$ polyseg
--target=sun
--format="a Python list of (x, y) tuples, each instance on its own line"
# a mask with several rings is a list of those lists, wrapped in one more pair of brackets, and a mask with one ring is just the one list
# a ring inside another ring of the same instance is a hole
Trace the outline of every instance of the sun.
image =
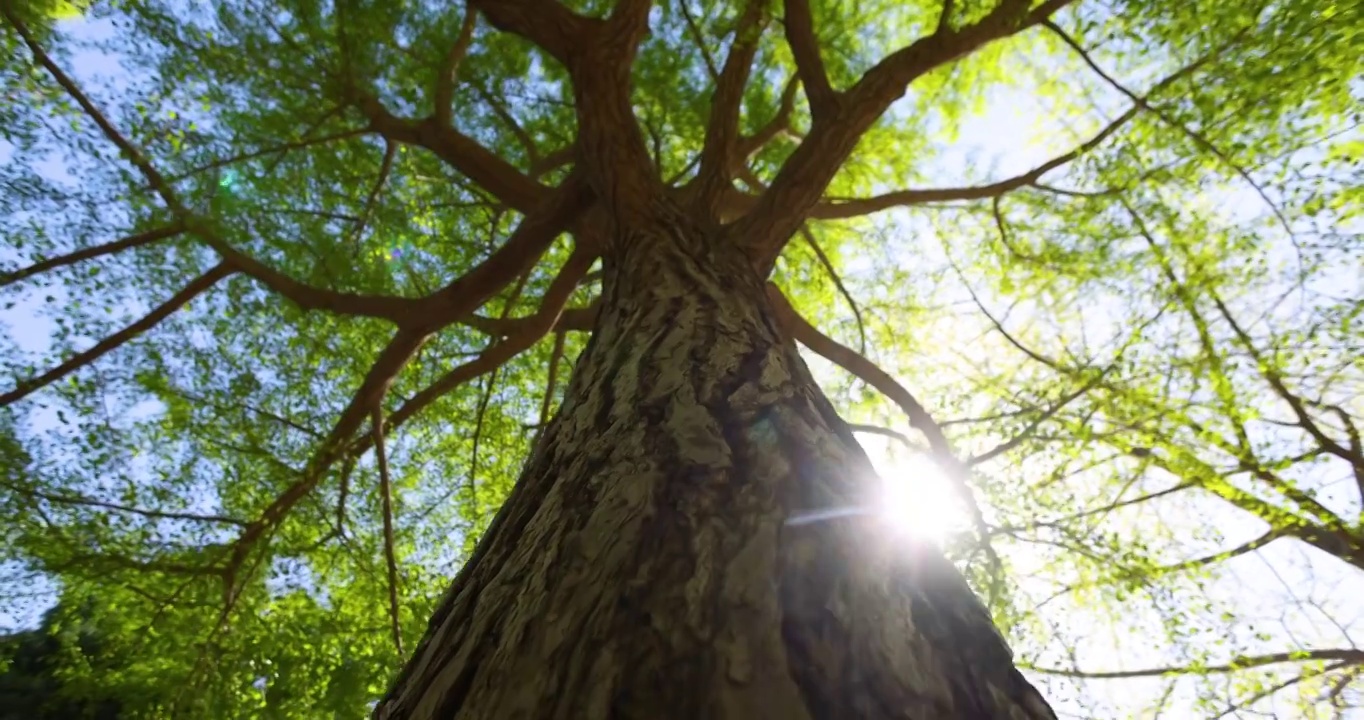
[(924, 454), (905, 455), (898, 457), (883, 456), (876, 464), (881, 476), (881, 499), (880, 512), (896, 532), (940, 544), (964, 526), (966, 518), (964, 508), (951, 483), (941, 469)]

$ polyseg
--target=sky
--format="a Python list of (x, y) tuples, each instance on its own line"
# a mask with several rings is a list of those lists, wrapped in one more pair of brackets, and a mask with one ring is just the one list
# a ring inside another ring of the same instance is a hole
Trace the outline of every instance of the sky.
[[(1338, 646), (1353, 642), (1364, 619), (1364, 603), (1356, 603), (1353, 609), (1337, 602), (1341, 598), (1364, 598), (1364, 577), (1335, 560), (1292, 542), (1279, 542), (1228, 563), (1231, 571), (1209, 589), (1219, 600), (1236, 605), (1240, 614), (1263, 614), (1273, 636), (1268, 646)], [(1082, 140), (1093, 128), (1076, 128), (1076, 134), (1060, 133), (1058, 114), (1027, 87), (990, 97), (985, 113), (968, 119), (955, 148), (936, 160), (927, 173), (939, 185), (955, 185), (968, 180), (1004, 178), (1028, 170)], [(938, 540), (967, 524), (950, 482), (925, 458), (891, 449), (889, 439), (865, 435), (860, 438), (887, 484), (890, 511), (903, 515), (912, 533)], [(1163, 665), (1172, 660), (1159, 645), (1141, 643), (1141, 637), (1100, 618), (1083, 618), (1093, 632), (1075, 651), (1089, 670), (1116, 670)], [(1239, 512), (1224, 511), (1220, 503), (1181, 503), (1168, 508), (1166, 521), (1198, 526), (1214, 517), (1231, 547), (1262, 532), (1262, 527)], [(32, 295), (0, 314), (0, 326), (21, 349), (38, 356), (48, 346), (53, 325), (36, 312), (42, 300)], [(1092, 681), (1083, 688), (1084, 698), (1123, 707), (1126, 696), (1159, 692), (1157, 681)], [(1228, 188), (1220, 198), (1220, 207), (1235, 216), (1263, 214), (1262, 201), (1248, 188)], [(117, 78), (117, 71), (95, 53), (82, 53), (67, 68), (78, 81), (88, 82), (95, 75)], [(20, 607), (0, 607), (0, 628), (32, 626), (42, 611), (41, 603)], [(895, 218), (907, 234), (923, 236), (934, 232), (920, 218), (897, 210)], [(1069, 693), (1050, 695), (1058, 710), (1081, 718), (1085, 710)], [(100, 33), (100, 24), (73, 19), (68, 26), (74, 34)], [(0, 246), (0, 266), (14, 266), (16, 256), (8, 247)], [(1339, 605), (1329, 618), (1313, 607), (1313, 602), (1335, 602)], [(826, 379), (837, 371), (813, 358), (810, 365)], [(59, 165), (42, 169), (53, 176), (63, 175)], [(860, 269), (855, 261), (845, 270), (856, 276)], [(916, 434), (902, 424), (894, 428), (912, 437)], [(0, 142), (0, 162), (8, 156), (8, 149)], [(1121, 619), (1125, 624), (1144, 620), (1135, 617)], [(933, 399), (924, 397), (931, 411)]]

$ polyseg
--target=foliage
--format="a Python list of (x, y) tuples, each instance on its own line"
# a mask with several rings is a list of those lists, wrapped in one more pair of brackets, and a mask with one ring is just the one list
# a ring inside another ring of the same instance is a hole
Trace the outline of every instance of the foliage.
[[(71, 22), (55, 2), (0, 6), (0, 215), (6, 311), (0, 492), (7, 615), (54, 582), (63, 600), (38, 627), (8, 641), (35, 666), (12, 665), (4, 682), (42, 682), (56, 703), (118, 702), (121, 717), (359, 717), (379, 697), (443, 591), (507, 492), (586, 342), (600, 277), (582, 262), (582, 228), (562, 222), (531, 238), (571, 193), (580, 121), (566, 69), (542, 49), (446, 2), (107, 1)], [(848, 422), (908, 434), (974, 505), (945, 542), (995, 610), (1025, 664), (1048, 676), (1047, 695), (1077, 713), (1112, 718), (1168, 705), (1180, 716), (1234, 714), (1243, 706), (1321, 718), (1363, 703), (1347, 598), (1364, 583), (1364, 398), (1359, 77), (1364, 76), (1364, 9), (1356, 3), (1130, 0), (1076, 4), (922, 73), (859, 139), (778, 259), (772, 278), (812, 327), (799, 337)], [(680, 188), (698, 179), (714, 92), (737, 34), (756, 43), (738, 111), (738, 166), (715, 204), (739, 225), (818, 127), (789, 36), (791, 3), (668, 2), (652, 9), (629, 97), (659, 175)], [(824, 2), (808, 11), (830, 87), (845, 90), (897, 51), (939, 30), (968, 29), (1003, 5), (975, 0), (941, 2)], [(992, 131), (1016, 167), (989, 172), (958, 145)], [(1001, 114), (1027, 106), (1039, 122), (1037, 143)], [(70, 633), (68, 623), (91, 625), (103, 649), (92, 655)], [(387, 463), (380, 472), (371, 412), (378, 405)], [(602, 13), (609, 2), (564, 2), (581, 13)], [(1263, 569), (1294, 572), (1284, 594)]]

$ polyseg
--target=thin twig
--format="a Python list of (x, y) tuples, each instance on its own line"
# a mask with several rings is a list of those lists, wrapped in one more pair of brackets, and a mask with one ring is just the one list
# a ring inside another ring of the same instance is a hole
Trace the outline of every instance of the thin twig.
[(177, 222), (167, 226), (124, 237), (120, 239), (37, 262), (25, 267), (0, 276), (0, 287), (4, 287), (32, 276), (58, 268), (75, 264), (82, 261), (116, 253), (126, 249), (147, 245), (160, 240), (177, 236), (184, 232), (183, 226)]
[(566, 330), (555, 330), (555, 337), (547, 370), (546, 386), (541, 405), (538, 423), (531, 443), (532, 447), (536, 445), (548, 424), (553, 403), (556, 387), (559, 364), (565, 348)]
[(839, 292), (849, 304), (854, 315), (859, 333), (859, 352), (865, 356), (867, 350), (867, 336), (864, 322), (860, 308), (850, 292), (845, 285), (840, 275), (809, 229), (808, 224), (801, 227), (801, 234), (831, 278)]
[(372, 429), (377, 462), (380, 478), (380, 488), (385, 555), (388, 575), (388, 594), (392, 636), (398, 658), (405, 658), (402, 641), (398, 592), (398, 576), (393, 526), (393, 517), (391, 491), (392, 486), (383, 436), (383, 420), (381, 407), (376, 405), (372, 413)]
[(465, 13), (460, 32), (441, 64), (433, 94), (434, 114), (438, 126), (447, 127), (451, 125), (452, 99), (458, 69), (471, 44), (478, 14), (472, 4), (468, 4)]
[(351, 242), (355, 243), (360, 241), (366, 226), (373, 213), (374, 208), (390, 174), (398, 146), (392, 140), (385, 140), (385, 151), (381, 163), (379, 173), (367, 197), (360, 215), (351, 234)]
[(94, 362), (107, 353), (123, 345), (150, 329), (206, 291), (222, 279), (232, 274), (234, 270), (225, 263), (220, 263), (189, 283), (171, 298), (155, 308), (133, 323), (105, 338), (89, 349), (76, 355), (40, 376), (19, 382), (14, 389), (0, 396), (0, 407), (7, 406), (52, 383)]
[(679, 0), (678, 6), (688, 28), (689, 33), (698, 48), (710, 78), (712, 82), (718, 82), (720, 75), (717, 65), (709, 50), (709, 45), (696, 20), (690, 11), (687, 0)]

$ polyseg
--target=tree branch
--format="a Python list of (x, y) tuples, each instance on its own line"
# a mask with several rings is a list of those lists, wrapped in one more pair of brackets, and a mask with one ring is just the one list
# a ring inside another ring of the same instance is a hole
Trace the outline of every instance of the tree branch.
[(224, 515), (203, 515), (192, 513), (146, 509), (128, 505), (99, 500), (79, 495), (71, 495), (45, 492), (40, 490), (22, 487), (0, 480), (0, 485), (16, 493), (35, 499), (58, 504), (94, 507), (138, 515), (150, 518), (228, 524), (246, 526), (246, 521)]
[(102, 340), (89, 349), (76, 355), (40, 376), (18, 383), (15, 389), (0, 396), (0, 407), (5, 407), (54, 382), (94, 362), (107, 353), (121, 346), (151, 328), (232, 273), (233, 269), (227, 263), (220, 263), (193, 280), (171, 298), (128, 326)]
[(1043, 175), (1070, 162), (1096, 147), (1139, 113), (1135, 107), (1122, 114), (1089, 140), (1072, 150), (1053, 158), (1025, 173), (986, 185), (948, 188), (904, 189), (866, 198), (833, 198), (812, 207), (809, 218), (825, 220), (857, 217), (897, 207), (939, 202), (977, 200), (995, 198), (1027, 186), (1034, 186)]
[(551, 191), (518, 170), (512, 165), (474, 140), (447, 125), (441, 125), (433, 118), (418, 120), (397, 117), (388, 111), (377, 98), (354, 89), (356, 105), (369, 120), (373, 129), (389, 140), (427, 149), (460, 173), (477, 184), (504, 204), (524, 214), (533, 211)]
[(436, 124), (441, 127), (452, 127), (452, 99), (459, 66), (467, 53), (472, 41), (477, 19), (477, 13), (472, 4), (468, 4), (459, 34), (441, 64), (433, 94), (434, 116)]
[(58, 67), (37, 42), (26, 25), (15, 14), (10, 4), (0, 5), (0, 13), (16, 30), (36, 60), (97, 125), (100, 130), (144, 176), (152, 188), (170, 208), (180, 210), (181, 206), (171, 190), (168, 182), (151, 164), (141, 151), (122, 135), (69, 77)]
[(792, 77), (784, 87), (776, 114), (751, 136), (740, 138), (737, 143), (736, 162), (744, 162), (778, 135), (790, 131), (791, 117), (794, 111), (796, 93), (800, 86), (797, 77)]
[(1019, 667), (1044, 674), (1087, 679), (1122, 679), (1168, 675), (1202, 675), (1228, 673), (1275, 664), (1294, 662), (1323, 661), (1338, 661), (1350, 664), (1364, 664), (1364, 650), (1349, 648), (1336, 649), (1299, 650), (1255, 656), (1240, 656), (1223, 665), (1197, 666), (1172, 666), (1128, 671), (1092, 672), (1042, 667), (1019, 663)]
[(372, 214), (374, 206), (387, 181), (391, 171), (397, 148), (397, 144), (386, 139), (385, 149), (378, 176), (367, 197), (360, 216), (352, 233), (353, 241), (359, 241)]
[(1221, 562), (1253, 552), (1278, 539), (1294, 535), (1291, 530), (1283, 528), (1272, 528), (1256, 538), (1231, 549), (1152, 569), (1149, 574), (1154, 577), (1183, 571), (1215, 563)]
[(530, 176), (537, 180), (552, 171), (568, 165), (573, 162), (576, 151), (574, 146), (570, 145), (551, 152), (532, 164), (530, 171)]
[(322, 310), (340, 314), (381, 318), (402, 326), (413, 322), (414, 312), (421, 301), (403, 297), (359, 294), (322, 289), (298, 281), (266, 265), (235, 248), (220, 237), (209, 226), (192, 217), (188, 223), (189, 230), (222, 257), (225, 265), (250, 277), (305, 310)]
[(1068, 522), (1109, 512), (1124, 507), (1156, 499), (1198, 486), (1195, 482), (1182, 482), (1164, 490), (1149, 493), (1133, 498), (1111, 502), (1101, 507), (1091, 509), (1053, 520), (1033, 522), (1023, 525), (1012, 525), (996, 527), (992, 531), (993, 533), (1008, 534), (1044, 527), (1058, 527)]
[(500, 30), (522, 36), (542, 49), (571, 69), (589, 37), (603, 23), (577, 14), (554, 0), (472, 0), (471, 5), (481, 11), (493, 26)]
[(872, 434), (890, 438), (897, 441), (910, 450), (922, 452), (926, 449), (913, 442), (905, 435), (895, 430), (877, 425), (867, 424), (848, 423), (848, 428), (854, 432), (861, 433)]
[(211, 399), (173, 386), (166, 386), (166, 391), (197, 404), (211, 407), (221, 412), (229, 410), (243, 409), (302, 433), (316, 440), (323, 439), (322, 434), (291, 419), (250, 404), (241, 400), (239, 406), (225, 406), (217, 403)]
[(1349, 457), (1343, 458), (1351, 464), (1357, 487), (1361, 504), (1364, 504), (1364, 447), (1359, 430), (1349, 414), (1339, 405), (1307, 401), (1310, 403), (1333, 413), (1341, 421), (1342, 429), (1346, 434), (1349, 445)]
[(324, 441), (318, 447), (299, 478), (281, 493), (238, 537), (233, 543), (225, 574), (229, 589), (235, 580), (235, 575), (254, 546), (266, 532), (278, 526), (288, 515), (296, 504), (312, 491), (330, 466), (345, 454), (346, 446), (375, 406), (379, 407), (389, 388), (402, 369), (429, 337), (427, 333), (400, 329), (380, 353)]
[[(500, 319), (471, 314), (458, 322), (490, 336), (505, 337), (518, 333), (527, 326), (539, 322), (537, 315)], [(564, 308), (553, 328), (554, 332), (585, 331), (591, 330), (599, 310), (600, 298), (593, 298), (589, 305), (582, 307)]]
[(177, 236), (185, 231), (180, 223), (176, 222), (167, 226), (124, 237), (118, 240), (79, 250), (63, 255), (36, 262), (28, 266), (0, 276), (0, 287), (4, 287), (50, 270), (75, 264), (82, 261), (116, 253), (126, 249), (147, 245), (163, 239)]
[(398, 657), (404, 657), (398, 599), (398, 576), (394, 538), (391, 483), (383, 434), (382, 407), (376, 404), (372, 412), (372, 429), (377, 464), (380, 477), (380, 490), (385, 559), (387, 565), (388, 595), (392, 637)]
[(967, 459), (965, 463), (969, 468), (987, 462), (1016, 448), (1028, 439), (1042, 423), (1049, 419), (1071, 402), (1095, 387), (1101, 380), (1104, 375), (1100, 374), (1076, 390), (1066, 395), (1051, 405), (1030, 422), (1018, 435), (978, 455)]
[(495, 341), (478, 357), (453, 369), (405, 402), (389, 416), (389, 428), (396, 428), (436, 400), (468, 381), (496, 369), (516, 355), (532, 346), (555, 325), (568, 299), (595, 258), (594, 252), (576, 248), (548, 288), (537, 313), (511, 335)]
[(696, 45), (707, 70), (708, 74), (712, 81), (718, 84), (720, 79), (720, 74), (715, 61), (711, 54), (706, 37), (702, 32), (696, 20), (690, 11), (688, 0), (679, 0), (678, 6), (693, 41)]
[[(1273, 487), (1300, 507), (1311, 512), (1326, 524), (1336, 529), (1344, 529), (1344, 524), (1336, 514), (1307, 493), (1265, 469), (1256, 454), (1256, 450), (1246, 430), (1242, 411), (1238, 409), (1231, 382), (1225, 371), (1223, 360), (1214, 343), (1207, 322), (1187, 284), (1181, 280), (1162, 246), (1158, 243), (1141, 216), (1127, 200), (1119, 198), (1119, 202), (1129, 215), (1137, 230), (1155, 256), (1163, 274), (1173, 288), (1176, 298), (1190, 317), (1213, 379), (1214, 395), (1221, 401), (1223, 415), (1227, 418), (1236, 436), (1236, 443), (1227, 441), (1212, 433), (1201, 433), (1239, 461), (1242, 468)], [(1224, 317), (1235, 330), (1240, 328), (1228, 313), (1224, 311)], [(1252, 345), (1248, 351), (1257, 362), (1261, 361)], [(1210, 288), (1206, 291), (1217, 299), (1217, 293)], [(1249, 341), (1245, 335), (1237, 334), (1244, 341)]]
[(548, 425), (556, 389), (559, 363), (563, 355), (566, 338), (566, 331), (556, 329), (554, 342), (546, 374), (546, 386), (544, 392), (534, 439), (530, 445), (535, 446), (544, 429)]
[(504, 245), (477, 266), (431, 295), (423, 302), (421, 327), (433, 330), (463, 319), (513, 279), (529, 270), (560, 233), (585, 210), (591, 196), (579, 173), (575, 172), (538, 207), (524, 218)]
[(838, 219), (861, 216), (895, 207), (929, 203), (996, 198), (1024, 187), (1033, 187), (1044, 191), (1072, 194), (1041, 184), (1040, 180), (1044, 175), (1069, 163), (1096, 148), (1140, 113), (1149, 98), (1201, 69), (1227, 49), (1230, 44), (1225, 44), (1159, 80), (1143, 97), (1133, 97), (1134, 104), (1088, 140), (1068, 152), (1051, 159), (1027, 172), (1007, 179), (985, 185), (954, 188), (910, 189), (896, 191), (868, 198), (832, 198), (817, 204), (810, 210), (809, 217), (816, 219)]
[[(1138, 96), (1099, 67), (1084, 48), (1071, 36), (1050, 20), (1044, 20), (1041, 24), (1058, 37), (1078, 54), (1084, 63), (1110, 86), (1131, 100), (1140, 108), (1152, 113), (1163, 122), (1187, 136), (1229, 167), (1253, 189), (1271, 210), (1290, 238), (1295, 235), (1289, 222), (1278, 206), (1268, 195), (1261, 185), (1242, 167), (1203, 134), (1174, 119), (1166, 112), (1149, 104), (1146, 98)], [(1236, 42), (1245, 34), (1246, 30), (1242, 30), (1215, 52), (1219, 53)]]
[[(1071, 0), (1047, 0), (1030, 12), (1028, 0), (1004, 0), (991, 12), (975, 24), (959, 30), (925, 37), (881, 60), (840, 97), (836, 110), (816, 119), (809, 134), (786, 161), (768, 191), (761, 196), (750, 213), (730, 226), (731, 236), (746, 246), (759, 271), (766, 273), (786, 242), (800, 225), (865, 132), (906, 89), (910, 82), (942, 65), (970, 53), (989, 42), (1015, 34), (1039, 22)], [(809, 95), (811, 85), (803, 77)]]
[(221, 255), (226, 266), (255, 278), (306, 309), (324, 309), (342, 313), (386, 318), (395, 322), (413, 308), (411, 301), (399, 298), (338, 293), (313, 288), (293, 280), (233, 248), (217, 234), (210, 224), (194, 216), (176, 197), (170, 184), (141, 152), (114, 127), (97, 107), (84, 95), (76, 84), (51, 60), (9, 9), (0, 7), (0, 14), (13, 23), (38, 61), (79, 105), (105, 135), (138, 169), (153, 189), (180, 220), (184, 228), (198, 237)]
[(526, 154), (531, 174), (541, 164), (539, 149), (531, 136), (498, 98), (479, 82), (474, 82), (469, 84), (479, 96), (502, 122), (521, 146)]
[[(970, 469), (959, 460), (940, 426), (904, 386), (864, 356), (826, 336), (797, 313), (776, 285), (767, 283), (767, 294), (780, 324), (795, 340), (870, 385), (895, 403), (906, 415), (910, 425), (926, 437), (931, 451), (930, 455), (942, 469), (969, 511), (980, 542), (990, 564), (992, 584), (1002, 582), (1003, 564), (990, 542), (990, 532), (971, 484)], [(992, 595), (998, 595), (998, 588), (991, 587)]]
[(701, 207), (714, 216), (717, 203), (731, 183), (730, 171), (735, 159), (739, 121), (743, 96), (767, 17), (765, 11), (765, 0), (747, 0), (736, 24), (733, 40), (723, 69), (716, 80), (703, 146), (700, 155), (696, 198)]
[(807, 226), (802, 226), (801, 233), (803, 237), (810, 246), (821, 264), (829, 275), (839, 292), (849, 304), (853, 313), (858, 328), (860, 345), (859, 352), (864, 355), (866, 354), (867, 339), (864, 321), (859, 306), (843, 282), (840, 276), (830, 260), (816, 240)]
[(169, 177), (170, 182), (174, 183), (204, 172), (255, 159), (272, 154), (281, 153), (359, 136), (370, 132), (370, 128), (357, 128), (319, 137), (288, 142), (213, 161)]
[(1302, 399), (1288, 388), (1282, 376), (1264, 356), (1255, 345), (1251, 337), (1236, 320), (1234, 316), (1216, 293), (1212, 291), (1212, 299), (1219, 312), (1231, 328), (1239, 343), (1256, 363), (1257, 369), (1276, 395), (1288, 405), (1297, 419), (1297, 424), (1313, 438), (1323, 450), (1350, 463), (1357, 468), (1364, 464), (1364, 459), (1324, 433), (1312, 417)]
[[(1313, 668), (1308, 668), (1284, 680), (1259, 690), (1244, 699), (1228, 705), (1226, 709), (1208, 720), (1219, 720), (1240, 710), (1247, 708), (1263, 699), (1290, 687), (1307, 681), (1313, 678), (1350, 667), (1353, 663), (1341, 661), (1326, 665), (1319, 669)], [(1337, 681), (1343, 681), (1343, 684), (1338, 683), (1332, 692), (1339, 692), (1352, 680), (1357, 671), (1343, 674)], [(1317, 698), (1317, 703), (1327, 698)]]
[(785, 17), (784, 22), (786, 40), (791, 51), (814, 118), (817, 123), (837, 112), (840, 98), (838, 93), (832, 88), (820, 54), (818, 39), (813, 24), (809, 0), (784, 0)]
[(935, 34), (943, 34), (951, 32), (951, 19), (954, 9), (954, 4), (953, 0), (943, 0), (943, 6), (936, 27)]

